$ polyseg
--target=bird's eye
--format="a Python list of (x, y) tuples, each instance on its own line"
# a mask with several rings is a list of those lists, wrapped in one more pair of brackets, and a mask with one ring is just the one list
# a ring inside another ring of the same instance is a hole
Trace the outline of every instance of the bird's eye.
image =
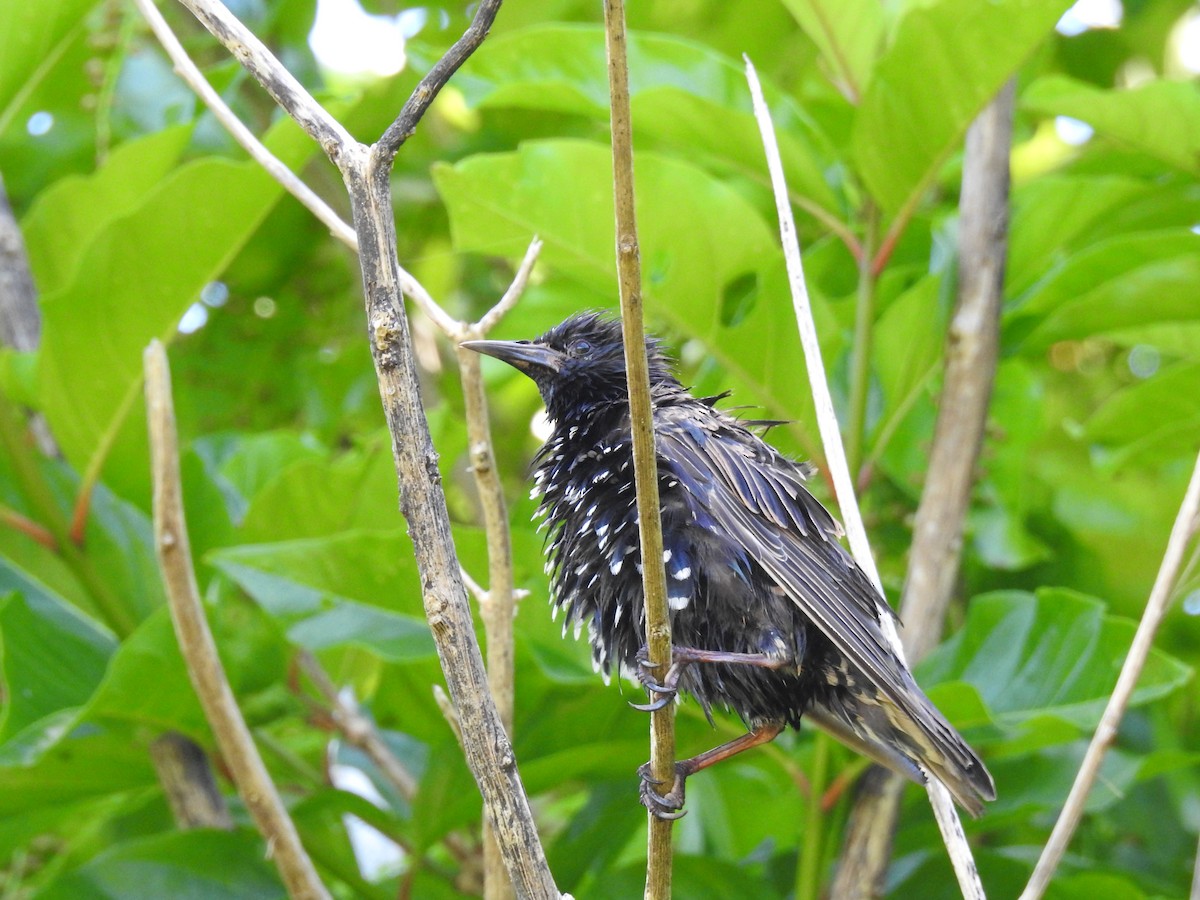
[(576, 341), (571, 344), (568, 350), (570, 356), (577, 358), (583, 357), (589, 354), (592, 348), (591, 344), (587, 341), (582, 339)]

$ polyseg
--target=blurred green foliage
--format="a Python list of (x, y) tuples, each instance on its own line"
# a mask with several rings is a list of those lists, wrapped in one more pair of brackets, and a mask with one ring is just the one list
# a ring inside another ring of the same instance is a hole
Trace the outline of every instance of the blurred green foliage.
[[(5, 897), (276, 897), (283, 891), (233, 793), (237, 832), (175, 833), (146, 748), (165, 729), (213, 745), (174, 642), (150, 545), (148, 464), (140, 397), (140, 350), (155, 336), (170, 341), (195, 562), (232, 683), (321, 870), (338, 896), (457, 897), (476, 888), (464, 857), (478, 852), (479, 799), (430, 689), (439, 682), (364, 336), (356, 259), (237, 149), (177, 79), (133, 7), (115, 0), (0, 1), (0, 171), (24, 232), (45, 323), (37, 353), (0, 352), (0, 406), (40, 412), (63, 453), (45, 460), (21, 434), (0, 442), (0, 513), (62, 533), (85, 480), (99, 474), (79, 554), (60, 554), (9, 523), (0, 528), (0, 873)], [(937, 407), (945, 329), (953, 299), (962, 136), (1004, 80), (1017, 78), (1013, 210), (999, 369), (950, 637), (917, 671), (930, 693), (989, 761), (1000, 798), (969, 830), (990, 895), (1015, 896), (1047, 836), (1125, 654), (1200, 440), (1200, 92), (1178, 60), (1181, 24), (1200, 13), (1184, 0), (1126, 1), (1120, 28), (1056, 33), (1065, 0), (885, 2), (669, 0), (630, 8), (630, 54), (642, 249), (650, 320), (680, 357), (685, 382), (790, 421), (771, 435), (787, 451), (821, 461), (741, 59), (746, 52), (761, 71), (780, 136), (829, 375), (846, 424), (856, 354), (869, 357), (859, 456), (865, 512), (890, 593), (899, 593)], [(531, 337), (577, 308), (615, 305), (604, 57), (597, 2), (508, 4), (488, 41), (452, 82), (398, 159), (394, 184), (401, 260), (455, 316), (476, 318), (500, 295), (533, 234), (546, 242), (530, 291), (494, 336)], [(493, 427), (512, 515), (517, 584), (531, 591), (517, 618), (516, 750), (560, 888), (581, 898), (637, 896), (641, 889), (646, 831), (632, 773), (647, 754), (644, 719), (625, 705), (639, 690), (600, 684), (581, 644), (562, 640), (543, 605), (548, 591), (524, 482), (538, 400), (530, 382), (486, 363)], [(1199, 715), (1190, 673), (1200, 659), (1200, 603), (1172, 609), (1051, 897), (1185, 895), (1200, 827)], [(694, 779), (678, 834), (677, 897), (793, 897), (801, 844), (820, 841), (826, 876), (835, 863), (849, 794), (833, 795), (819, 835), (805, 832), (811, 735), (804, 732)], [(244, 0), (231, 6), (360, 139), (370, 140), (391, 120), (419, 75), (465, 27), (465, 4), (429, 8), (400, 75), (370, 82), (322, 72), (306, 43), (316, 7), (312, 0)], [(418, 313), (412, 328), (462, 564), (479, 579), (487, 570), (452, 352)], [(179, 6), (163, 11), (227, 102), (344, 215), (338, 174)], [(368, 761), (330, 738), (292, 668), (297, 648), (309, 648), (359, 697), (420, 784), (412, 803), (395, 796)], [(907, 794), (888, 886), (893, 896), (954, 897), (955, 884), (922, 792)], [(403, 847), (404, 862), (380, 875), (360, 873), (344, 822), (352, 814)], [(862, 248), (879, 261), (870, 334), (853, 333)], [(378, 805), (328, 786), (328, 765), (359, 766), (381, 792)], [(690, 753), (718, 740), (693, 705), (680, 707), (680, 748)], [(1078, 146), (1057, 138), (1056, 116), (1085, 121), (1095, 132)], [(837, 748), (833, 772), (854, 776), (862, 762)], [(368, 11), (394, 15), (400, 4), (371, 0)], [(1179, 594), (1200, 590), (1193, 564)], [(720, 717), (722, 739), (740, 727)]]

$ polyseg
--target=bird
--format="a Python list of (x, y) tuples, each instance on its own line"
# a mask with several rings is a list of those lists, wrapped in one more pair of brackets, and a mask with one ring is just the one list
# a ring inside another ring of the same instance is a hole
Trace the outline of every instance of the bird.
[(610, 312), (591, 310), (574, 314), (532, 341), (473, 340), (461, 346), (505, 361), (534, 380), (553, 430), (534, 458), (532, 497), (540, 499), (553, 604), (579, 632), (586, 624), (594, 665), (607, 679), (614, 670), (635, 675), (656, 698), (638, 709), (659, 709), (681, 692), (695, 699), (711, 722), (713, 706), (738, 714), (748, 733), (676, 764), (675, 780), (668, 788), (652, 780), (647, 765), (641, 768), (640, 800), (655, 815), (669, 820), (683, 814), (686, 779), (702, 769), (771, 740), (806, 717), (858, 752), (919, 784), (936, 776), (964, 809), (977, 817), (996, 790), (984, 763), (926, 696), (883, 634), (882, 622), (895, 614), (840, 542), (842, 527), (806, 487), (813, 469), (782, 454), (762, 438), (760, 424), (739, 418), (718, 405), (728, 394), (696, 398), (679, 381), (660, 338), (646, 337), (673, 655), (665, 676), (650, 666), (645, 649), (645, 607), (622, 325)]

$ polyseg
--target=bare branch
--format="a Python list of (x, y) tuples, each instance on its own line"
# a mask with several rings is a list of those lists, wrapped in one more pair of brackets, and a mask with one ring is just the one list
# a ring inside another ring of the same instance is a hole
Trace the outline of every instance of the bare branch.
[(386, 130), (376, 145), (375, 150), (377, 157), (385, 167), (390, 165), (401, 146), (415, 131), (417, 125), (429, 107), (453, 74), (482, 43), (486, 37), (503, 0), (482, 0), (470, 24), (464, 34), (430, 70), (421, 80), (395, 120)]
[(286, 112), (319, 144), (330, 159), (341, 169), (345, 151), (358, 144), (345, 128), (322, 107), (254, 34), (247, 29), (219, 0), (179, 0), (229, 51), (266, 90), (280, 107)]
[[(482, 508), (489, 560), (488, 590), (482, 594), (477, 591), (485, 628), (488, 684), (505, 729), (511, 739), (513, 732), (514, 687), (515, 681), (513, 624), (515, 600), (511, 538), (503, 489), (497, 472), (479, 355), (460, 346), (456, 350), (462, 381), (471, 466)], [(476, 324), (463, 327), (455, 340), (482, 338), (519, 301), (542, 245), (535, 236), (506, 293)], [(513, 894), (491, 827), (484, 827), (484, 900), (506, 900)]]
[(188, 738), (176, 732), (168, 732), (150, 743), (150, 756), (167, 798), (174, 820), (180, 829), (206, 828), (233, 829), (233, 822), (223, 796), (217, 786), (208, 758), (201, 747)]
[(8, 201), (2, 180), (0, 180), (0, 345), (9, 346), (19, 351), (31, 351), (37, 349), (41, 331), (41, 317), (23, 238)]
[(449, 517), (428, 425), (423, 411), (416, 362), (403, 309), (389, 178), (390, 165), (374, 154), (357, 150), (349, 154), (346, 171), (360, 244), (360, 258), (371, 347), (400, 484), (401, 509), (408, 523), (423, 587), (423, 601), (449, 691), (461, 720), (467, 762), (478, 783), (486, 809), (518, 893), (530, 897), (558, 897), (517, 769), (512, 746), (491, 698), (450, 529)]
[(998, 356), (999, 324), (1007, 246), (1009, 167), (1015, 82), (1010, 81), (968, 131), (960, 202), (958, 300), (947, 334), (945, 376), (929, 463), (927, 480), (916, 515), (910, 561), (901, 609), (906, 650), (917, 661), (938, 644), (959, 569), (965, 523), (986, 423)]
[(194, 687), (241, 796), (266, 841), (290, 895), (295, 898), (326, 898), (330, 896), (320, 881), (258, 753), (235, 701), (206, 620), (195, 578), (183, 509), (175, 424), (167, 359), (163, 345), (156, 340), (145, 351), (144, 368), (153, 475), (155, 544), (179, 644)]
[(517, 303), (525, 290), (534, 266), (544, 244), (536, 235), (531, 241), (509, 287), (500, 299), (471, 329), (473, 338), (477, 335), (481, 338), (487, 335)]
[(367, 755), (404, 800), (410, 801), (415, 797), (417, 788), (416, 780), (390, 750), (371, 720), (362, 714), (356, 704), (344, 697), (331, 680), (320, 663), (310, 651), (302, 650), (298, 655), (298, 662), (330, 707), (334, 722), (347, 742)]
[(207, 81), (170, 28), (152, 0), (133, 0), (148, 23), (173, 64), (176, 72), (206, 105), (220, 123), (262, 168), (328, 227), (333, 236), (352, 249), (357, 250), (357, 238), (351, 226), (343, 220), (293, 172), (263, 145), (227, 105)]
[(465, 748), (462, 731), (462, 725), (457, 711), (445, 690), (439, 685), (433, 685), (433, 691), (434, 699), (461, 747)]
[[(351, 226), (343, 220), (297, 176), (265, 147), (214, 91), (192, 61), (151, 0), (135, 0), (175, 67), (176, 71), (211, 110), (218, 121), (257, 162), (290, 193), (328, 227), (332, 235), (348, 247), (357, 251), (357, 235)], [(402, 289), (442, 331), (447, 332), (458, 324), (432, 297), (410, 272), (400, 268)], [(259, 70), (272, 71), (279, 65), (267, 52), (266, 57), (255, 62)], [(246, 53), (255, 52), (251, 47)]]
[[(773, 126), (754, 67), (748, 57), (744, 57), (755, 113), (761, 132), (775, 195), (783, 248), (821, 436), (852, 553), (882, 597), (882, 584), (872, 556), (857, 501), (820, 353), (818, 337), (805, 282), (799, 245)], [(984, 893), (963, 831), (948, 791), (936, 778), (926, 773), (931, 803), (965, 898), (984, 898)], [(882, 616), (881, 630), (898, 657), (903, 660), (903, 649), (891, 618)]]
[[(964, 528), (985, 428), (998, 353), (999, 321), (1007, 244), (1009, 169), (1014, 89), (1011, 81), (979, 116), (968, 131), (960, 202), (958, 300), (947, 334), (944, 382), (924, 490), (916, 516), (908, 573), (901, 605), (906, 650), (914, 660), (921, 658), (938, 643), (959, 571)], [(882, 884), (889, 858), (877, 850), (888, 847), (899, 810), (900, 791), (861, 792), (852, 817), (862, 825), (846, 837), (833, 897), (853, 897), (864, 884)]]
[(1065, 804), (1026, 888), (1020, 900), (1038, 900), (1044, 893), (1082, 817), (1088, 794), (1096, 779), (1105, 753), (1115, 740), (1120, 722), (1136, 687), (1138, 679), (1151, 650), (1155, 635), (1169, 607), (1172, 593), (1182, 566), (1187, 547), (1200, 525), (1200, 454), (1169, 537), (1164, 556), (1130, 649), (1096, 731), (1088, 747)]
[[(664, 672), (672, 661), (671, 628), (666, 593), (663, 547), (653, 415), (644, 332), (640, 256), (636, 225), (632, 135), (624, 0), (605, 0), (604, 8), (610, 96), (616, 228), (616, 251), (625, 359), (629, 397), (636, 496), (640, 536), (646, 626), (646, 641), (650, 663)], [(672, 855), (672, 822), (650, 813), (649, 817), (647, 882), (645, 892), (647, 900), (671, 897)], [(665, 793), (675, 780), (674, 704), (669, 703), (651, 713), (650, 774)]]

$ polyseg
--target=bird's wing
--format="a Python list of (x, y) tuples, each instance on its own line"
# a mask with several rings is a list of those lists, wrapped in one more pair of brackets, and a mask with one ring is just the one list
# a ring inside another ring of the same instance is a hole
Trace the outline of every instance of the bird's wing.
[(800, 608), (846, 658), (897, 704), (909, 709), (912, 680), (882, 634), (880, 617), (894, 614), (837, 539), (841, 529), (829, 513), (803, 488), (804, 472), (746, 430), (724, 421), (709, 429), (692, 423), (681, 425), (682, 417), (657, 429), (658, 452), (662, 462), (682, 483), (696, 507), (727, 531)]
[[(681, 481), (699, 526), (725, 530), (800, 609), (868, 683), (856, 691), (835, 695), (828, 706), (814, 706), (810, 713), (836, 736), (906, 776), (923, 781), (912, 762), (919, 761), (949, 787), (964, 808), (978, 815), (981, 797), (992, 800), (995, 789), (984, 765), (921, 691), (882, 633), (881, 617), (894, 614), (837, 539), (842, 531), (834, 519), (803, 487), (804, 471), (736, 423), (722, 417), (688, 415), (686, 410), (660, 410), (655, 424), (660, 464)], [(858, 677), (848, 670), (839, 677)]]

